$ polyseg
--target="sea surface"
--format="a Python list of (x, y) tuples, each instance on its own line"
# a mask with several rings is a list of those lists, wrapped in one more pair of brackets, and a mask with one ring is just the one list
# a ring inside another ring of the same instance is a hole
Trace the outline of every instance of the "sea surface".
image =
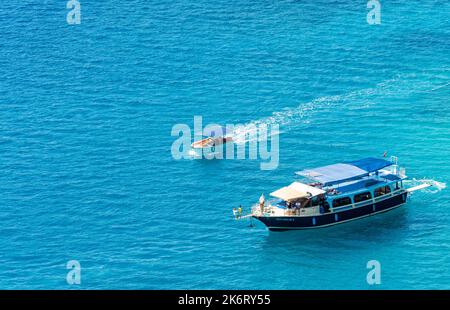
[[(66, 1), (1, 1), (0, 10), (0, 289), (450, 289), (450, 193), (446, 186), (450, 180), (450, 2), (446, 0), (381, 1), (381, 25), (367, 24), (367, 1), (339, 0), (266, 1), (228, 0), (207, 1), (81, 0), (81, 25), (68, 25)], [(406, 206), (391, 212), (325, 229), (270, 234), (261, 223), (233, 220), (232, 208), (242, 205), (246, 211), (258, 198), (294, 181), (296, 170), (379, 155), (396, 155), (411, 180), (429, 180), (437, 186), (412, 195)], [(174, 159), (170, 150), (176, 138), (170, 134), (175, 123), (193, 126), (195, 114), (203, 117), (203, 124), (279, 124), (280, 155), (278, 169), (261, 171), (261, 160), (236, 160)], [(366, 281), (368, 260), (378, 260), (381, 265), (381, 285), (370, 286)], [(66, 263), (75, 259), (81, 264), (81, 285), (68, 285)]]

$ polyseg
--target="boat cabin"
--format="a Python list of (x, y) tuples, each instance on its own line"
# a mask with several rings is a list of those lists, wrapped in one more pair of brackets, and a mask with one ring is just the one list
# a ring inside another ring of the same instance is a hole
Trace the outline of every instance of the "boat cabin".
[(294, 182), (288, 186), (279, 189), (271, 193), (271, 196), (280, 199), (266, 209), (269, 214), (290, 216), (317, 215), (341, 211), (377, 202), (391, 196), (396, 195), (403, 191), (403, 179), (407, 177), (399, 172), (395, 160), (388, 161), (384, 159), (367, 158), (356, 161), (347, 162), (311, 169), (303, 170), (295, 174), (305, 177), (313, 182)]
[(320, 188), (298, 182), (293, 182), (293, 183), (270, 194), (271, 196), (280, 199), (277, 203), (277, 207), (284, 209), (286, 214), (296, 215), (305, 214), (312, 214), (320, 211), (320, 207), (324, 205), (326, 191)]
[(354, 181), (336, 185), (327, 189), (327, 197), (326, 201), (331, 211), (346, 209), (365, 204), (370, 200), (374, 201), (381, 200), (386, 195), (391, 196), (403, 190), (403, 183), (401, 178), (391, 174), (383, 175), (370, 176), (361, 180)]

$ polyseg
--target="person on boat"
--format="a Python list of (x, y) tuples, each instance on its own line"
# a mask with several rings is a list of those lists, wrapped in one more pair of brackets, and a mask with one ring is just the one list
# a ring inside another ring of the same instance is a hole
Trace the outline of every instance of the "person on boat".
[(324, 214), (325, 212), (324, 206), (322, 204), (321, 206), (320, 204), (319, 209), (320, 214)]
[(287, 214), (291, 215), (294, 214), (296, 209), (295, 208), (295, 203), (293, 202), (287, 202), (286, 206), (287, 208)]
[(259, 203), (260, 209), (261, 214), (265, 213), (264, 212), (265, 199), (264, 194), (262, 194), (259, 199)]
[(238, 220), (237, 212), (236, 208), (233, 208), (233, 214), (236, 220), (237, 218)]
[(238, 218), (241, 218), (242, 214), (242, 206), (239, 206), (238, 211)]
[(326, 201), (324, 201), (323, 205), (325, 213), (329, 213), (330, 211), (330, 206), (328, 202)]

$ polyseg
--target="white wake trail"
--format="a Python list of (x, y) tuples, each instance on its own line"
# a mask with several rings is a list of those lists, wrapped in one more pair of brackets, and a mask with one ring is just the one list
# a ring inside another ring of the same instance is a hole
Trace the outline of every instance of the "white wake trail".
[(446, 183), (437, 181), (433, 179), (429, 179), (425, 178), (419, 179), (413, 178), (409, 180), (405, 180), (404, 183), (412, 187), (415, 186), (422, 184), (430, 184), (431, 186), (423, 190), (423, 192), (434, 194), (439, 192), (445, 189), (446, 187)]
[[(287, 108), (282, 111), (273, 112), (271, 116), (249, 122), (243, 125), (240, 129), (235, 131), (233, 135), (233, 140), (237, 143), (244, 143), (258, 139), (258, 131), (254, 129), (262, 125), (270, 127), (276, 124), (281, 127), (287, 128), (291, 125), (305, 124), (309, 123), (313, 114), (328, 108), (339, 107), (339, 108), (346, 107), (351, 108), (352, 104), (360, 106), (364, 104), (365, 107), (376, 104), (376, 100), (372, 100), (374, 96), (394, 96), (400, 93), (405, 96), (415, 92), (429, 91), (435, 85), (427, 80), (423, 81), (415, 74), (397, 74), (394, 78), (383, 81), (370, 88), (353, 91), (346, 94), (320, 97), (309, 102), (303, 103), (296, 107), (292, 108)], [(280, 132), (272, 132), (270, 136), (280, 134)]]

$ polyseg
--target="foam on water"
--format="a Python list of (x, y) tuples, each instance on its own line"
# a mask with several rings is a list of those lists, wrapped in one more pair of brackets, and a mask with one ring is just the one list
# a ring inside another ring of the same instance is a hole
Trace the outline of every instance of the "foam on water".
[[(353, 105), (360, 105), (362, 101), (366, 104), (377, 104), (373, 101), (368, 101), (373, 97), (394, 95), (401, 92), (403, 96), (407, 95), (411, 93), (429, 90), (433, 90), (433, 82), (420, 80), (416, 74), (398, 74), (394, 78), (386, 80), (377, 84), (373, 87), (353, 91), (346, 94), (320, 97), (309, 102), (303, 103), (294, 108), (288, 108), (283, 111), (274, 112), (271, 116), (250, 122), (244, 126), (243, 132), (251, 131), (254, 125), (271, 125), (275, 124), (287, 126), (293, 123), (296, 124), (303, 122), (305, 123), (309, 122), (308, 117), (314, 112), (318, 112), (322, 109), (332, 107), (349, 108)], [(249, 128), (247, 131), (244, 129)]]
[(433, 179), (421, 178), (423, 179), (411, 178), (413, 179), (405, 180), (404, 183), (405, 184), (411, 187), (416, 186), (422, 184), (430, 184), (431, 186), (422, 190), (422, 192), (431, 193), (431, 194), (435, 194), (445, 189), (446, 187), (446, 183), (442, 182)]
[[(237, 143), (245, 143), (259, 138), (257, 128), (260, 126), (269, 126), (277, 125), (287, 130), (292, 126), (297, 126), (301, 124), (308, 124), (311, 120), (312, 113), (321, 113), (326, 109), (339, 107), (341, 109), (349, 109), (362, 104), (366, 107), (370, 105), (376, 105), (376, 100), (377, 96), (391, 96), (400, 93), (405, 96), (415, 93), (437, 90), (450, 84), (434, 86), (441, 81), (434, 82), (422, 79), (426, 72), (420, 75), (416, 74), (398, 74), (393, 78), (378, 83), (373, 87), (357, 90), (341, 95), (327, 96), (319, 97), (309, 102), (303, 103), (294, 108), (286, 108), (282, 111), (276, 111), (270, 116), (249, 122), (233, 132), (233, 140)], [(282, 133), (277, 131), (272, 131), (268, 137)]]

